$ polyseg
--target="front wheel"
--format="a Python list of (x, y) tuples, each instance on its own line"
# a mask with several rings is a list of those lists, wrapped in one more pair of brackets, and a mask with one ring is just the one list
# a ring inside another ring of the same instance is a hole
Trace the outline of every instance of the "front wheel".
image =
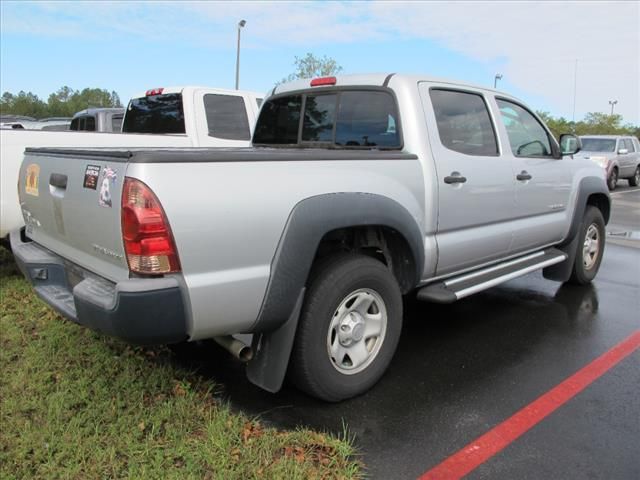
[(635, 170), (634, 175), (630, 178), (628, 179), (629, 185), (635, 187), (639, 185), (640, 183), (640, 166), (637, 166)]
[(603, 256), (605, 244), (605, 225), (603, 216), (600, 210), (594, 206), (588, 205), (578, 232), (579, 240), (571, 277), (568, 282), (581, 285), (589, 284), (595, 277), (599, 269)]
[(397, 347), (402, 325), (402, 297), (396, 279), (384, 264), (370, 257), (354, 254), (341, 254), (324, 261), (314, 269), (308, 287), (290, 362), (290, 374), (298, 388), (322, 400), (334, 402), (349, 398), (365, 392), (377, 382), (387, 368)]

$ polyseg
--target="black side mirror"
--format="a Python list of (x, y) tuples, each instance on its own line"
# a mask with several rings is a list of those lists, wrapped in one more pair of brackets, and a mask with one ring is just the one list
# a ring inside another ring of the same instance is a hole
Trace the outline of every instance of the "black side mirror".
[(579, 152), (582, 148), (581, 141), (579, 137), (573, 134), (560, 134), (560, 147), (562, 155), (573, 155)]

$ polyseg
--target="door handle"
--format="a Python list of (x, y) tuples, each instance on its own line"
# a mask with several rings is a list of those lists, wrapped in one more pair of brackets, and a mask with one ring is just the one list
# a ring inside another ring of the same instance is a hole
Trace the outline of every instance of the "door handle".
[(462, 176), (459, 172), (455, 171), (453, 172), (452, 172), (450, 176), (448, 176), (444, 177), (444, 182), (447, 184), (465, 183), (467, 181), (466, 177)]
[(61, 189), (66, 189), (67, 185), (67, 175), (55, 173), (50, 174), (50, 185)]
[(518, 181), (522, 181), (531, 180), (532, 178), (532, 177), (527, 171), (523, 170), (521, 173), (516, 176), (516, 178)]

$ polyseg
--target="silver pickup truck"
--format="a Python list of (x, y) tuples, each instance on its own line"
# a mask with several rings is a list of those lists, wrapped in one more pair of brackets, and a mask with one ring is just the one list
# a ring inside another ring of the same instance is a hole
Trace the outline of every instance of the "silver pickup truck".
[[(562, 136), (559, 145), (539, 118), (519, 100), (493, 90), (425, 77), (390, 74), (317, 78), (278, 86), (263, 103), (250, 148), (220, 149), (29, 149), (20, 171), (19, 195), (27, 229), (12, 232), (11, 241), (17, 262), (42, 299), (70, 320), (135, 343), (160, 344), (213, 339), (246, 361), (249, 380), (267, 390), (278, 391), (286, 375), (303, 391), (327, 401), (337, 401), (365, 392), (383, 375), (397, 347), (403, 319), (402, 296), (413, 292), (422, 301), (448, 303), (541, 268), (548, 279), (586, 284), (596, 276), (602, 257), (611, 205), (602, 169), (589, 160), (572, 159), (581, 142), (574, 135)], [(239, 342), (239, 334), (252, 334), (251, 341)], [(560, 146), (573, 144), (573, 151), (562, 151)]]

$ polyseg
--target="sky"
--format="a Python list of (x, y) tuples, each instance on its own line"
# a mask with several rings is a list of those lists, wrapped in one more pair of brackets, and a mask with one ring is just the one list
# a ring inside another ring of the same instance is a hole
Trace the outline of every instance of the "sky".
[(234, 88), (238, 22), (243, 18), (247, 22), (241, 33), (240, 89), (264, 92), (270, 90), (275, 83), (294, 71), (294, 59), (307, 53), (334, 58), (346, 73), (396, 72), (426, 74), (492, 87), (496, 73), (503, 74), (497, 88), (522, 99), (533, 108), (568, 118), (582, 119), (587, 112), (611, 113), (609, 102), (616, 100), (615, 110), (626, 122), (640, 125), (640, 1), (488, 2), (388, 1), (314, 2), (261, 1), (208, 2), (12, 1), (0, 1), (0, 91), (31, 91), (44, 99), (65, 84), (75, 89), (94, 87), (117, 91), (124, 102), (131, 96), (155, 87), (186, 85)]

